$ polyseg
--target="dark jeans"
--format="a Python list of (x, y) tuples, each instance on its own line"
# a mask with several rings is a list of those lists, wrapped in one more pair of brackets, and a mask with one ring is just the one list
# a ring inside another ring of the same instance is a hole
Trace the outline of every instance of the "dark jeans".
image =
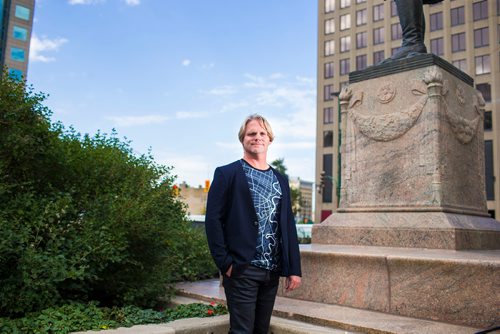
[(268, 333), (271, 316), (279, 283), (279, 274), (271, 272), (267, 270), (255, 267), (250, 265), (240, 274), (231, 277), (223, 276), (223, 284), (230, 316), (230, 334), (266, 334)]

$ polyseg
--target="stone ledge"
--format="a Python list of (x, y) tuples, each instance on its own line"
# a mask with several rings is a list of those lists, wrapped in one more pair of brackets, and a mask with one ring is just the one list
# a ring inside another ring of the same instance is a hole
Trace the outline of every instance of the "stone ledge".
[(404, 316), (474, 327), (487, 327), (498, 320), (497, 311), (500, 307), (500, 250), (486, 251), (462, 251), (381, 247), (324, 245), (313, 244), (301, 246), (303, 281), (301, 289), (288, 293), (288, 297), (320, 303), (340, 305)]
[[(461, 326), (438, 322), (394, 315), (372, 311), (353, 308), (344, 306), (320, 303), (279, 296), (277, 296), (273, 315), (319, 326), (323, 326), (343, 331), (350, 331), (369, 334), (444, 334), (471, 334), (480, 330), (465, 326)], [(217, 279), (203, 281), (179, 283), (177, 287), (179, 294), (200, 300), (225, 302), (224, 292)]]
[(335, 212), (322, 223), (313, 225), (312, 242), (320, 244), (352, 245), (365, 246), (398, 247), (462, 250), (469, 249), (500, 249), (500, 223), (491, 218), (440, 212), (351, 212), (345, 213)]

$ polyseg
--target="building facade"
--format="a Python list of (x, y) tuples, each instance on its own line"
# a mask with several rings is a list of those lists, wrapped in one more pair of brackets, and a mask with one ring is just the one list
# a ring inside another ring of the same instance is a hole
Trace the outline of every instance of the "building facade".
[(296, 218), (296, 222), (312, 222), (314, 218), (313, 215), (313, 182), (303, 180), (297, 177), (297, 178), (289, 177), (289, 183), (290, 189), (295, 189), (299, 191), (299, 199), (297, 203), (291, 204), (296, 206), (295, 210), (297, 213)]
[[(315, 222), (323, 221), (327, 217), (338, 207), (340, 180), (339, 131), (339, 112), (338, 95), (343, 86), (348, 84), (349, 72), (362, 69), (378, 63), (393, 54), (401, 44), (401, 30), (395, 2), (380, 0), (318, 0), (317, 120), (316, 167), (316, 185)], [(486, 191), (488, 212), (494, 217), (500, 209), (500, 188), (494, 177), (500, 174), (500, 86), (500, 0), (447, 0), (434, 5), (424, 6), (426, 21), (426, 32), (425, 43), (429, 52), (436, 54), (454, 65), (473, 78), (476, 89), (481, 91), (486, 102), (484, 123)]]
[(23, 78), (26, 79), (28, 66), (29, 52), (33, 21), (35, 0), (0, 0), (0, 55), (0, 63), (2, 68), (6, 67), (10, 75), (19, 79)]

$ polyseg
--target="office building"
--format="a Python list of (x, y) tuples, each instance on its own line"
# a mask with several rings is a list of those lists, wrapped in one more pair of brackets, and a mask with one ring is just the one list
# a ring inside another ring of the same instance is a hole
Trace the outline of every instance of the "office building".
[(27, 74), (30, 44), (32, 29), (35, 0), (0, 0), (0, 29), (0, 63), (2, 68), (7, 67), (9, 74), (16, 78), (26, 78)]
[[(327, 217), (337, 208), (340, 175), (339, 170), (339, 116), (338, 94), (344, 85), (348, 84), (349, 72), (362, 69), (375, 64), (388, 57), (401, 45), (401, 30), (395, 2), (380, 0), (318, 0), (317, 122), (316, 179), (317, 188), (315, 208), (315, 222), (323, 221)], [(486, 102), (484, 119), (485, 141), (485, 167), (487, 204), (488, 210), (493, 217), (500, 211), (500, 189), (495, 177), (500, 175), (500, 0), (446, 0), (438, 4), (425, 6), (426, 30), (425, 42), (429, 52), (436, 54), (457, 67), (473, 78), (476, 89), (481, 91)]]

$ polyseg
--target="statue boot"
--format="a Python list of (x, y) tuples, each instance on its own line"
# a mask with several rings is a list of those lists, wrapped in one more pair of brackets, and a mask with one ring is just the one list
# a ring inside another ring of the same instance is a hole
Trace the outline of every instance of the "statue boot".
[(395, 0), (402, 30), (402, 46), (390, 57), (382, 61), (380, 64), (384, 64), (399, 59), (410, 57), (418, 54), (427, 53), (426, 47), (424, 43), (425, 31), (425, 18), (423, 10), (423, 0)]

